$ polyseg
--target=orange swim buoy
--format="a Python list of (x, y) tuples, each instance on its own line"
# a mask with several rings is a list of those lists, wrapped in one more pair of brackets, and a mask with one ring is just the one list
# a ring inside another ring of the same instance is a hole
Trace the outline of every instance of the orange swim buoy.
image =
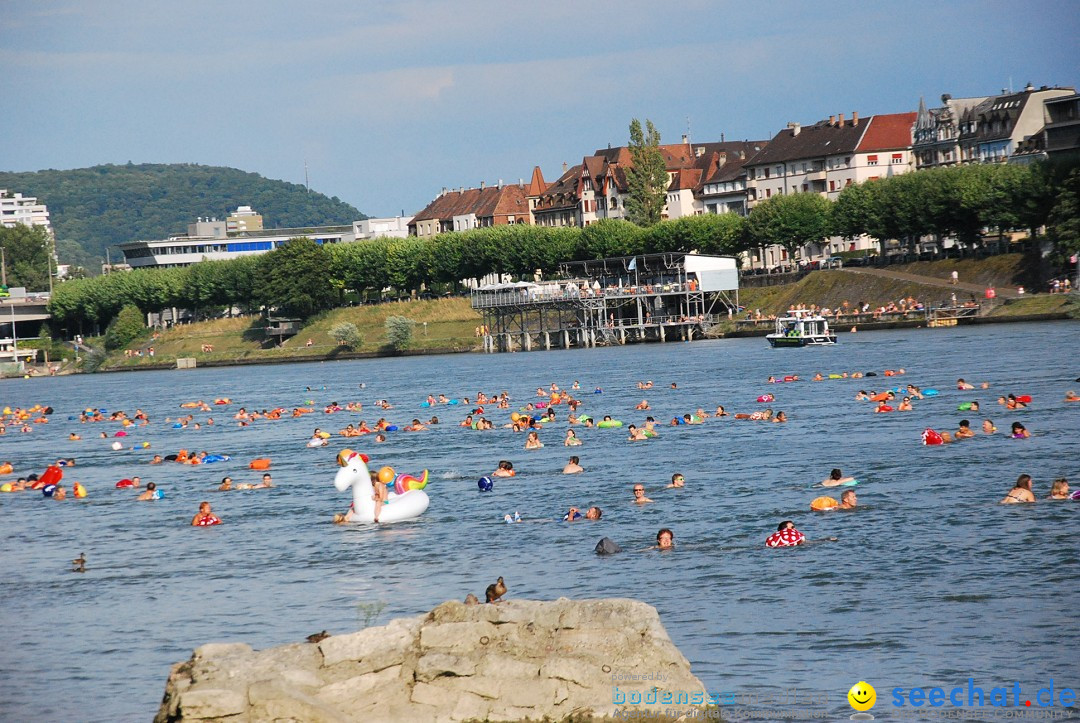
[(838, 507), (840, 503), (834, 498), (827, 496), (821, 496), (812, 500), (810, 504), (811, 510), (818, 511), (826, 511)]
[(265, 470), (270, 468), (271, 464), (271, 459), (267, 458), (255, 458), (249, 464), (249, 468), (255, 470)]
[(883, 393), (876, 394), (870, 397), (870, 401), (879, 402), (886, 401), (888, 398), (888, 392), (881, 392)]
[(895, 376), (896, 372), (893, 370), (884, 370), (884, 376), (889, 377)]
[(0, 466), (0, 474), (11, 474), (13, 471), (13, 467), (10, 463), (6, 463)]

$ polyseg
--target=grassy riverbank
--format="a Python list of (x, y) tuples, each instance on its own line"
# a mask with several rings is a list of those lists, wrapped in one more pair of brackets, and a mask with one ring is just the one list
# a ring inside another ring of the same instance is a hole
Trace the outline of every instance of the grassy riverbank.
[[(242, 317), (214, 320), (173, 328), (154, 338), (148, 336), (128, 348), (145, 350), (142, 357), (126, 357), (122, 352), (110, 354), (100, 368), (104, 370), (175, 367), (176, 357), (195, 357), (200, 366), (368, 357), (389, 354), (384, 325), (387, 316), (405, 316), (417, 322), (409, 353), (442, 353), (474, 351), (479, 347), (474, 331), (482, 320), (465, 298), (442, 299), (339, 308), (311, 318), (298, 334), (278, 347), (265, 338), (261, 317)], [(888, 268), (924, 277), (927, 283), (838, 270), (816, 271), (791, 284), (741, 290), (740, 303), (765, 315), (781, 313), (794, 304), (816, 304), (834, 308), (847, 300), (852, 306), (864, 301), (875, 307), (910, 296), (930, 305), (947, 300), (953, 291), (929, 280), (947, 280), (955, 268), (964, 282), (1013, 289), (1024, 276), (1021, 255), (1011, 254), (976, 260), (920, 262)], [(987, 317), (1018, 320), (1070, 313), (1075, 317), (1080, 313), (1080, 303), (1069, 301), (1069, 294), (1037, 294), (999, 302)], [(330, 335), (330, 330), (341, 321), (356, 324), (364, 342), (353, 350), (339, 346)], [(734, 323), (721, 325), (717, 332), (734, 331)], [(151, 344), (156, 351), (153, 358), (144, 354)], [(965, 301), (973, 293), (965, 290), (959, 297)], [(203, 345), (212, 345), (213, 352), (202, 352)]]
[[(372, 356), (387, 353), (384, 323), (389, 316), (405, 316), (417, 322), (408, 353), (454, 352), (469, 351), (476, 347), (475, 329), (481, 318), (470, 308), (468, 298), (451, 298), (437, 300), (405, 302), (338, 308), (311, 318), (297, 335), (276, 346), (263, 333), (264, 319), (254, 316), (220, 319), (175, 327), (154, 338), (146, 337), (128, 347), (145, 351), (142, 357), (126, 357), (123, 352), (112, 353), (101, 366), (102, 370), (164, 366), (173, 367), (177, 357), (195, 357), (199, 365), (306, 360)], [(330, 335), (330, 330), (341, 321), (356, 324), (364, 342), (353, 350), (339, 346)], [(146, 353), (151, 345), (156, 354), (151, 358)], [(203, 345), (210, 345), (214, 351), (203, 352)]]

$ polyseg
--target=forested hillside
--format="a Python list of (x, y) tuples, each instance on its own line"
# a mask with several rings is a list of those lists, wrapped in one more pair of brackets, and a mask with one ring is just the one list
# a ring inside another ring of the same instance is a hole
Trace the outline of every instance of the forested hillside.
[[(106, 246), (136, 239), (157, 239), (185, 232), (187, 224), (200, 216), (223, 218), (240, 205), (248, 205), (263, 215), (266, 228), (343, 224), (365, 218), (356, 208), (334, 197), (307, 191), (303, 185), (274, 180), (233, 168), (183, 164), (100, 165), (90, 168), (28, 172), (0, 172), (0, 188), (36, 197), (48, 206), (58, 242), (59, 262), (88, 265), (91, 258), (104, 258)], [(89, 256), (84, 256), (69, 242), (74, 242)]]

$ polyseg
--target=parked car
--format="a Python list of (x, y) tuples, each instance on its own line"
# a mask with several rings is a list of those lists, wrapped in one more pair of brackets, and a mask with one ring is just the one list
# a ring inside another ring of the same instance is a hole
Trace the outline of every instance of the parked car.
[(839, 256), (832, 256), (826, 260), (825, 265), (826, 268), (842, 268), (844, 264), (843, 258)]

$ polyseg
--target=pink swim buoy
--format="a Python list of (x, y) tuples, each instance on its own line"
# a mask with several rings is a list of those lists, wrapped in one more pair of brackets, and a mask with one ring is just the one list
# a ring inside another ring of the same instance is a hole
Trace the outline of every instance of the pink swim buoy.
[(772, 394), (764, 394), (757, 397), (756, 401), (760, 403), (764, 403), (773, 402), (775, 399)]

